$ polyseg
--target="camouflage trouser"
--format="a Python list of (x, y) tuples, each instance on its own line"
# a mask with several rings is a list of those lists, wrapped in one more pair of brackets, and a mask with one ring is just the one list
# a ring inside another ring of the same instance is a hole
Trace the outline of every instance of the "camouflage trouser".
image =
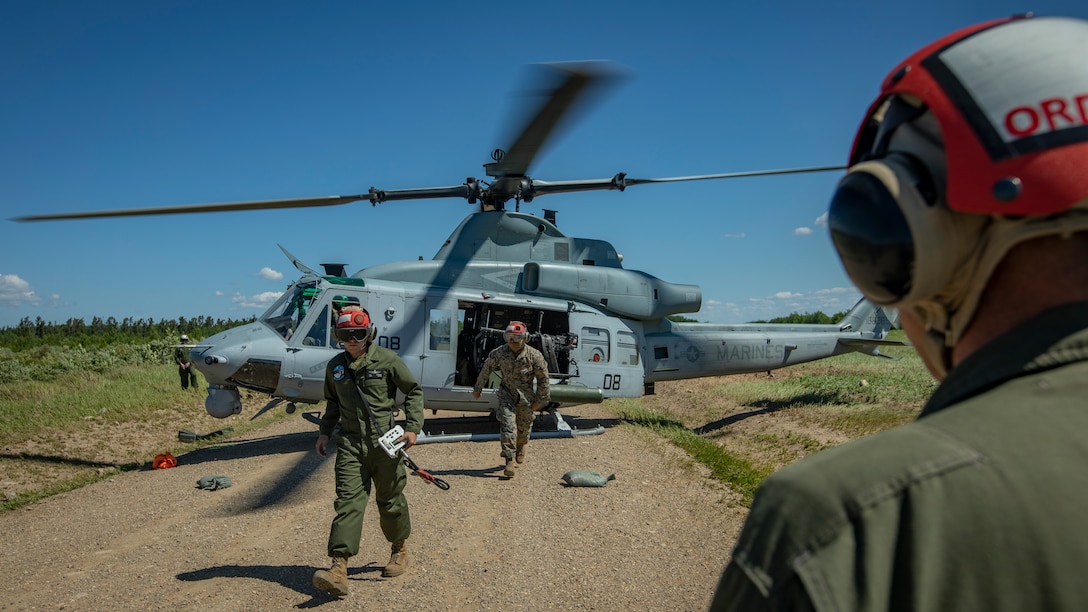
[(335, 463), (336, 500), (334, 504), (336, 515), (332, 522), (328, 543), (329, 556), (353, 556), (358, 553), (364, 514), (373, 484), (380, 527), (388, 542), (395, 542), (407, 539), (412, 531), (408, 504), (403, 492), (408, 477), (401, 460), (391, 458), (375, 444), (370, 445), (357, 438), (342, 435), (337, 437), (337, 449)]
[(514, 458), (517, 447), (526, 445), (530, 438), (534, 417), (530, 404), (513, 397), (506, 393), (499, 392), (499, 407), (496, 416), (500, 423), (500, 439), (502, 456), (508, 459)]

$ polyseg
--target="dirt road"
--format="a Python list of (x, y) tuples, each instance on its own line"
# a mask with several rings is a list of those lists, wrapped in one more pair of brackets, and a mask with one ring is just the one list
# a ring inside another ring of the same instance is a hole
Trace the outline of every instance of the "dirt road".
[[(317, 427), (302, 418), (292, 418), (218, 445), (180, 456), (178, 468), (132, 471), (0, 516), (5, 548), (0, 563), (0, 610), (268, 610), (317, 607), (333, 610), (705, 610), (746, 510), (681, 452), (642, 430), (619, 424), (600, 406), (579, 406), (568, 411), (568, 421), (581, 428), (605, 424), (603, 435), (532, 441), (527, 462), (514, 479), (503, 479), (497, 441), (419, 445), (410, 452), (416, 463), (451, 483), (449, 492), (412, 477), (407, 488), (413, 519), (409, 571), (399, 578), (381, 579), (380, 572), (389, 555), (372, 502), (368, 510), (360, 555), (350, 561), (351, 594), (337, 601), (311, 586), (312, 571), (326, 566), (325, 543), (332, 514), (332, 459), (321, 459), (311, 450)], [(559, 477), (569, 469), (588, 469), (618, 476), (605, 488), (565, 488)], [(216, 492), (197, 489), (196, 480), (208, 475), (227, 475), (234, 486)], [(449, 429), (460, 423), (443, 414), (428, 418), (428, 430)], [(494, 425), (477, 419), (475, 431), (494, 431)]]

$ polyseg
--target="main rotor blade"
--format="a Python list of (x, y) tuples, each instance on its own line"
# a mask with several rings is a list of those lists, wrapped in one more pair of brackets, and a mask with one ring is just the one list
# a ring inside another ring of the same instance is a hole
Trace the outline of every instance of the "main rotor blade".
[(845, 170), (848, 166), (821, 166), (815, 167), (740, 172), (716, 174), (661, 178), (640, 179), (634, 178), (624, 178), (627, 186), (642, 184), (689, 181), (736, 178), (758, 176), (838, 171)]
[(505, 176), (524, 176), (531, 163), (565, 117), (568, 121), (580, 98), (583, 105), (589, 91), (602, 89), (605, 84), (616, 80), (623, 73), (615, 66), (607, 61), (547, 64), (541, 65), (547, 72), (545, 78), (550, 78), (554, 84), (542, 104), (526, 123), (501, 160), (485, 165), (488, 175), (497, 178)]
[(476, 184), (464, 185), (418, 189), (390, 190), (379, 190), (372, 187), (368, 193), (348, 196), (328, 196), (322, 197), (189, 205), (166, 207), (61, 213), (17, 217), (12, 220), (21, 222), (116, 217), (200, 213), (291, 208), (302, 208), (339, 205), (367, 199), (373, 204), (393, 200), (421, 199), (451, 197), (469, 198), (478, 188)]
[(166, 207), (61, 213), (15, 217), (14, 221), (35, 221), (116, 217), (217, 212), (327, 206), (343, 204), (368, 198), (368, 195), (355, 195), (353, 196), (330, 196), (326, 197), (254, 201), (227, 203), (188, 205)]
[(621, 172), (610, 178), (564, 181), (544, 181), (533, 179), (524, 197), (525, 201), (531, 201), (532, 197), (546, 194), (598, 190), (624, 190), (627, 186), (646, 184), (736, 178), (759, 176), (824, 172), (845, 170), (847, 166), (820, 166), (814, 167), (738, 172), (715, 174), (657, 178), (630, 178)]

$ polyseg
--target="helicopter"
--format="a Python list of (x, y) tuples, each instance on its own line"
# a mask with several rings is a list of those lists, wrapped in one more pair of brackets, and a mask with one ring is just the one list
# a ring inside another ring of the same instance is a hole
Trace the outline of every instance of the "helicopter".
[(624, 268), (616, 247), (604, 240), (569, 237), (559, 229), (555, 210), (543, 209), (543, 217), (521, 212), (521, 205), (546, 194), (617, 189), (646, 184), (842, 170), (841, 165), (648, 179), (629, 177), (623, 172), (597, 180), (541, 181), (526, 174), (531, 163), (570, 108), (617, 76), (606, 62), (546, 64), (550, 79), (543, 100), (507, 149), (496, 149), (484, 169), (490, 181), (469, 177), (460, 185), (396, 190), (374, 189), (355, 195), (36, 215), (15, 219), (25, 221), (329, 206), (367, 200), (373, 205), (400, 200), (457, 197), (479, 206), (456, 227), (432, 259), (379, 264), (348, 274), (345, 264), (325, 264), (319, 273), (278, 245), (302, 275), (254, 322), (221, 332), (189, 348), (192, 363), (208, 380), (207, 412), (220, 419), (241, 413), (241, 388), (287, 402), (287, 412), (324, 400), (325, 363), (342, 349), (332, 333), (338, 307), (348, 303), (367, 309), (377, 327), (375, 342), (398, 353), (423, 387), (426, 409), (487, 413), (498, 408), (495, 379), (479, 400), (472, 397), (472, 388), (488, 352), (501, 345), (507, 322), (523, 321), (530, 330), (528, 344), (540, 350), (548, 363), (553, 415), (564, 430), (558, 407), (653, 394), (656, 382), (766, 371), (855, 351), (883, 358), (880, 346), (906, 344), (886, 338), (898, 315), (861, 299), (839, 323), (827, 325), (763, 324), (729, 325), (672, 321), (669, 316), (699, 311), (703, 299), (698, 285), (672, 283), (643, 272)]

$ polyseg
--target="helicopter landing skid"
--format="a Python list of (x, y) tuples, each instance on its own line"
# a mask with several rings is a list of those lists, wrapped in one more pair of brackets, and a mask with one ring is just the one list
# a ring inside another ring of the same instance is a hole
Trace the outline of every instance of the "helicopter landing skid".
[[(556, 429), (552, 431), (540, 431), (534, 430), (530, 435), (530, 439), (571, 438), (569, 437), (604, 434), (605, 428), (601, 425), (588, 429), (580, 429), (570, 426), (563, 418), (557, 409), (548, 410), (556, 420)], [(464, 433), (448, 434), (444, 432), (437, 434), (429, 434), (422, 432), (417, 436), (416, 444), (466, 441), (479, 442), (499, 441), (501, 436), (497, 433)]]
[(573, 431), (571, 427), (563, 418), (557, 409), (552, 409), (550, 411), (556, 422), (556, 430), (569, 432)]

